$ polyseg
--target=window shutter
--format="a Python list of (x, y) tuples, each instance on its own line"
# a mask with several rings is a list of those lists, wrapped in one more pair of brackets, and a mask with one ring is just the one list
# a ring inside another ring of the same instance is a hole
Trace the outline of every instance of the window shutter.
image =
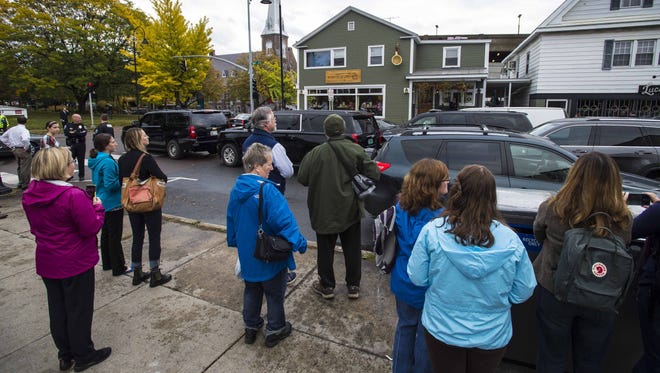
[(643, 2), (642, 7), (645, 8), (651, 8), (653, 5), (653, 0), (643, 0)]
[(604, 49), (603, 58), (602, 69), (605, 70), (611, 70), (612, 64), (613, 52), (614, 40), (605, 40), (604, 43)]
[(610, 6), (610, 10), (618, 10), (620, 7), (620, 0), (611, 0)]

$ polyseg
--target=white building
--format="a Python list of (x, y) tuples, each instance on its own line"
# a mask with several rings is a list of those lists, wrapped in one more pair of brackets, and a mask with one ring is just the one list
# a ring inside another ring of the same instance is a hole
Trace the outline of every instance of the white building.
[(512, 106), (541, 106), (564, 107), (570, 116), (630, 116), (647, 117), (660, 116), (660, 1), (646, 0), (566, 0), (519, 45), (503, 62), (502, 79), (511, 79), (519, 83), (511, 87), (503, 98)]

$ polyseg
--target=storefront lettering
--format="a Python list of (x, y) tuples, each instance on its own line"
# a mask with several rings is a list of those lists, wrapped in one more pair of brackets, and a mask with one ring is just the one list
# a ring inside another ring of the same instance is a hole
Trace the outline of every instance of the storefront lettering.
[(352, 69), (350, 70), (326, 71), (325, 80), (326, 84), (345, 83), (361, 83), (361, 69)]
[(660, 95), (660, 85), (640, 85), (639, 88), (638, 93), (640, 94), (652, 96), (659, 92)]

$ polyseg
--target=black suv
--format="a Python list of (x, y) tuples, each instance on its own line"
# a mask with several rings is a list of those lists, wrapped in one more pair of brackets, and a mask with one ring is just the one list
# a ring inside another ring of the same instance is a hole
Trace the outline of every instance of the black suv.
[(530, 133), (547, 138), (578, 156), (591, 151), (598, 151), (610, 155), (617, 163), (621, 171), (628, 172), (654, 179), (660, 180), (660, 121), (643, 119), (591, 118), (575, 118), (550, 121), (534, 129)]
[(438, 111), (433, 110), (428, 112), (420, 114), (412, 118), (406, 125), (406, 127), (443, 126), (484, 125), (490, 128), (496, 128), (510, 131), (521, 132), (529, 132), (533, 127), (528, 118), (526, 113), (511, 111)]
[[(346, 121), (345, 135), (363, 147), (378, 149), (382, 141), (381, 135), (373, 113), (354, 111), (302, 110), (286, 110), (274, 112), (277, 122), (277, 128), (273, 135), (278, 142), (286, 149), (287, 155), (294, 165), (298, 165), (306, 154), (316, 146), (326, 141), (323, 125), (324, 120), (331, 114), (338, 114)], [(221, 132), (218, 145), (218, 150), (221, 162), (226, 166), (233, 167), (240, 165), (242, 156), (242, 144), (250, 134), (250, 130), (235, 128)]]
[(217, 152), (218, 136), (219, 132), (227, 127), (228, 121), (222, 111), (216, 110), (165, 110), (148, 112), (130, 126), (122, 128), (122, 143), (126, 131), (133, 126), (142, 128), (150, 139), (148, 149), (166, 150), (168, 157), (175, 159), (181, 159), (187, 151), (207, 151), (214, 154)]

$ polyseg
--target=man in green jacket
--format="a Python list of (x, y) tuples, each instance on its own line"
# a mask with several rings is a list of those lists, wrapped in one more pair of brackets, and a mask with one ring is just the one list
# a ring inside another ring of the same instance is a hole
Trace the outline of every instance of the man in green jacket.
[(354, 165), (360, 173), (374, 180), (380, 179), (380, 172), (375, 162), (371, 160), (362, 148), (344, 136), (345, 122), (338, 114), (330, 114), (324, 122), (324, 131), (329, 140), (325, 143), (317, 146), (304, 157), (300, 165), (297, 178), (302, 185), (309, 187), (307, 202), (312, 226), (317, 236), (317, 263), (319, 279), (313, 283), (313, 290), (325, 299), (334, 299), (335, 279), (333, 265), (334, 249), (338, 235), (341, 242), (346, 268), (346, 281), (349, 299), (358, 299), (361, 276), (361, 239), (360, 235), (361, 203), (353, 190), (351, 182), (352, 176), (344, 166), (345, 163)]

